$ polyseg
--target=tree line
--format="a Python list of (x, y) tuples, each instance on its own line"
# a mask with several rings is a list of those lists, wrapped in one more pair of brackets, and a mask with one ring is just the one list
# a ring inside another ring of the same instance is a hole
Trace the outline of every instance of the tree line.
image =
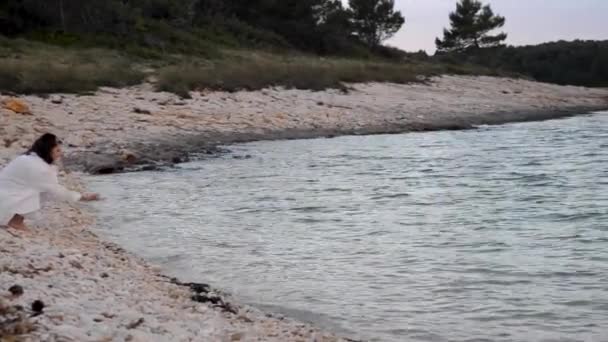
[(151, 52), (209, 55), (218, 46), (257, 48), (290, 51), (294, 50), (321, 55), (334, 55), (361, 58), (387, 57), (399, 61), (408, 58), (444, 63), (481, 65), (499, 71), (521, 74), (545, 82), (593, 86), (608, 86), (608, 41), (590, 41), (558, 42), (522, 47), (506, 46), (507, 33), (499, 31), (508, 20), (478, 0), (458, 0), (454, 11), (449, 14), (450, 25), (436, 41), (437, 53), (431, 58), (424, 53), (408, 54), (396, 48), (388, 47), (382, 44), (404, 26), (405, 16), (395, 9), (395, 0), (349, 0), (346, 6), (339, 0), (107, 0), (92, 1), (72, 0), (2, 0), (0, 4), (0, 34), (12, 37), (25, 37), (57, 44), (86, 44), (122, 49), (143, 47), (146, 54)]
[(494, 13), (489, 5), (484, 5), (478, 0), (460, 0), (457, 4), (455, 11), (450, 14), (450, 29), (444, 29), (443, 38), (436, 38), (437, 53), (434, 60), (452, 63), (464, 63), (484, 66), (494, 70), (524, 75), (540, 81), (561, 84), (604, 87), (608, 86), (608, 41), (583, 41), (579, 40), (572, 42), (562, 41), (522, 47), (505, 46), (504, 42), (507, 37), (507, 33), (495, 31), (503, 27), (506, 21), (504, 17)]
[(5, 0), (0, 6), (0, 33), (8, 36), (45, 34), (81, 36), (100, 36), (117, 39), (130, 39), (144, 45), (167, 44), (190, 35), (194, 38), (213, 40), (222, 39), (246, 46), (255, 45), (290, 48), (321, 54), (355, 54), (359, 52), (382, 50), (382, 43), (396, 33), (404, 23), (404, 16), (394, 8), (394, 0), (350, 0), (348, 6), (344, 6), (340, 0), (117, 0), (90, 1), (73, 0)]

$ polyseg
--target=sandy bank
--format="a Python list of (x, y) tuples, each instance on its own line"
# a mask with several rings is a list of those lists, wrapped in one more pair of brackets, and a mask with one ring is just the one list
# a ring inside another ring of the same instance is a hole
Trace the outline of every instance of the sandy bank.
[(30, 106), (33, 116), (20, 116), (5, 110), (0, 110), (0, 136), (4, 137), (6, 146), (15, 152), (19, 151), (40, 132), (50, 130), (64, 137), (70, 157), (67, 161), (68, 166), (92, 172), (113, 172), (131, 164), (152, 165), (158, 162), (176, 162), (184, 159), (188, 153), (214, 153), (214, 147), (220, 144), (265, 139), (305, 138), (351, 134), (395, 133), (414, 131), (472, 128), (476, 125), (548, 119), (608, 108), (608, 90), (554, 85), (521, 80), (486, 77), (447, 76), (434, 79), (428, 84), (397, 85), (393, 84), (356, 84), (348, 94), (335, 90), (320, 92), (274, 89), (251, 92), (208, 92), (192, 93), (192, 99), (181, 99), (172, 94), (153, 92), (151, 83), (124, 89), (105, 88), (89, 96), (55, 95), (45, 99), (33, 96), (21, 97)]

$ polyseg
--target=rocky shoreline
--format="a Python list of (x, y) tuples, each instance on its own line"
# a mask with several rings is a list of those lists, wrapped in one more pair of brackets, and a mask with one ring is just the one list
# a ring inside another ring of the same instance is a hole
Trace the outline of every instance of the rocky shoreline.
[[(163, 167), (195, 158), (206, 158), (225, 153), (224, 145), (259, 140), (298, 139), (352, 135), (467, 129), (482, 125), (559, 118), (608, 108), (608, 90), (559, 86), (512, 79), (446, 76), (433, 79), (429, 84), (358, 84), (348, 93), (332, 90), (321, 92), (275, 89), (238, 93), (205, 92), (193, 93), (191, 99), (181, 99), (172, 94), (154, 92), (151, 83), (124, 89), (105, 88), (86, 96), (57, 94), (45, 97), (0, 95), (0, 167), (24, 151), (36, 137), (45, 132), (52, 132), (62, 137), (67, 155), (65, 165), (70, 172), (63, 172), (61, 178), (70, 188), (83, 190), (79, 172), (107, 173)], [(238, 304), (229, 296), (204, 284), (183, 283), (160, 275), (160, 269), (94, 235), (95, 219), (82, 205), (52, 204), (33, 222), (35, 235), (17, 236), (0, 228), (0, 317), (0, 334), (18, 341), (341, 341), (348, 340), (302, 323)]]
[[(152, 169), (184, 161), (190, 158), (203, 158), (225, 152), (220, 146), (258, 140), (296, 139), (338, 136), (442, 130), (471, 129), (477, 126), (550, 119), (608, 109), (608, 90), (546, 84), (523, 80), (485, 77), (444, 76), (432, 79), (428, 84), (354, 84), (348, 93), (337, 90), (318, 92), (302, 90), (268, 89), (251, 92), (199, 92), (191, 94), (191, 99), (182, 99), (173, 94), (154, 92), (152, 83), (123, 89), (103, 88), (94, 94), (84, 95), (57, 94), (45, 97), (31, 96), (18, 97), (33, 115), (20, 115), (0, 106), (0, 131), (5, 147), (16, 153), (24, 148), (39, 132), (53, 131), (65, 140), (66, 165), (69, 169), (94, 173), (111, 173), (131, 170)], [(12, 98), (0, 95), (0, 100)]]
[[(298, 139), (333, 138), (338, 136), (359, 135), (400, 134), (412, 132), (424, 132), (454, 130), (471, 130), (483, 125), (497, 125), (511, 123), (549, 120), (569, 117), (604, 110), (607, 106), (582, 106), (563, 109), (552, 109), (532, 111), (487, 113), (479, 115), (473, 115), (449, 122), (391, 124), (387, 125), (363, 127), (359, 129), (311, 129), (307, 130), (291, 129), (261, 133), (229, 133), (225, 134), (209, 133), (194, 134), (190, 136), (180, 136), (149, 143), (134, 143), (126, 148), (138, 156), (131, 162), (122, 155), (114, 152), (90, 151), (69, 156), (67, 164), (79, 171), (95, 174), (109, 174), (113, 173), (157, 170), (164, 167), (171, 167), (176, 164), (189, 161), (211, 158), (232, 152), (223, 146), (258, 141), (292, 140)], [(248, 156), (234, 156), (234, 158), (240, 158)]]
[[(279, 315), (269, 314), (248, 306), (238, 304), (228, 295), (205, 284), (183, 283), (176, 279), (163, 276), (160, 269), (133, 255), (114, 244), (103, 241), (94, 232), (94, 219), (82, 208), (61, 204), (54, 204), (44, 209), (43, 218), (34, 222), (35, 235), (19, 235), (0, 228), (0, 341), (107, 341), (228, 341), (350, 341)], [(64, 175), (64, 180), (71, 188), (81, 188), (77, 180)]]

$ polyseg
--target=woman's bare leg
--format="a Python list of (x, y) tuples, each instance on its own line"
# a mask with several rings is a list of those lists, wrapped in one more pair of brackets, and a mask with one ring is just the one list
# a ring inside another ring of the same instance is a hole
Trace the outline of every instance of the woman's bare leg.
[(23, 216), (17, 214), (13, 216), (13, 217), (8, 224), (9, 227), (19, 230), (24, 231), (29, 231), (29, 228), (25, 225)]

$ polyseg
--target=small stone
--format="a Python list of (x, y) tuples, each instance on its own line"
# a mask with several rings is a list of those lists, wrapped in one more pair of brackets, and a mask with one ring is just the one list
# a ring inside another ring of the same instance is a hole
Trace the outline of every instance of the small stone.
[(108, 273), (104, 272), (100, 274), (100, 277), (103, 278), (107, 278), (109, 277)]
[(103, 322), (103, 319), (101, 318), (94, 318), (93, 321), (98, 323)]
[(132, 164), (136, 162), (138, 158), (137, 158), (135, 154), (127, 150), (123, 150), (120, 154), (121, 154), (121, 159), (127, 163)]
[(116, 317), (116, 315), (105, 312), (104, 313), (100, 314), (104, 317), (108, 319), (112, 319), (112, 318)]
[(9, 148), (13, 145), (12, 144), (18, 141), (18, 139), (9, 139), (5, 138), (3, 139), (5, 148)]
[(42, 313), (45, 306), (45, 305), (41, 300), (37, 300), (33, 302), (31, 306), (33, 312), (38, 313)]
[(139, 107), (134, 107), (132, 111), (138, 114), (152, 115), (150, 114), (152, 114), (151, 110)]
[(125, 327), (130, 330), (132, 329), (135, 329), (140, 326), (140, 325), (144, 323), (144, 318), (140, 318), (136, 321), (132, 322)]
[(19, 296), (23, 295), (24, 291), (22, 286), (18, 285), (14, 285), (9, 288), (9, 292), (14, 296)]
[(62, 104), (63, 102), (63, 97), (59, 95), (52, 95), (50, 98), (51, 102), (55, 104)]
[(243, 333), (238, 332), (240, 333), (235, 333), (231, 335), (231, 341), (240, 341), (242, 340), (244, 335), (243, 334)]
[(83, 266), (78, 262), (74, 260), (73, 260), (69, 262), (71, 266), (72, 266), (78, 269), (83, 269)]

